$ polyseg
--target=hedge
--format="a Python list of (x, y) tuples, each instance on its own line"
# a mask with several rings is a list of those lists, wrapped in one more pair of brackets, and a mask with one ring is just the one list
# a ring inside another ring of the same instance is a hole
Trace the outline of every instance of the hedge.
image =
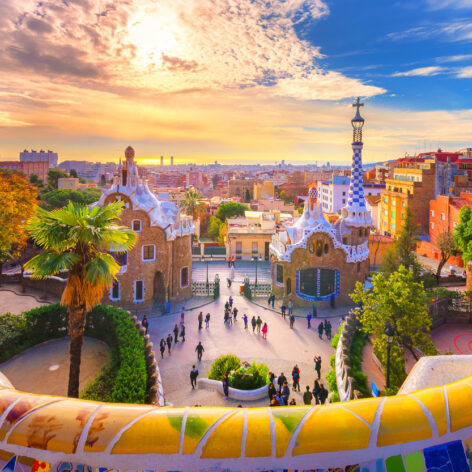
[[(98, 305), (87, 316), (85, 335), (97, 338), (103, 341), (111, 348), (111, 361), (93, 381), (89, 383), (80, 396), (92, 400), (109, 401), (125, 403), (144, 403), (146, 398), (147, 373), (146, 373), (144, 340), (140, 335), (134, 324), (129, 318), (127, 312), (111, 306)], [(67, 336), (67, 308), (58, 304), (52, 304), (33, 309), (20, 315), (6, 314), (0, 317), (0, 362), (4, 361), (32, 346), (51, 339)]]

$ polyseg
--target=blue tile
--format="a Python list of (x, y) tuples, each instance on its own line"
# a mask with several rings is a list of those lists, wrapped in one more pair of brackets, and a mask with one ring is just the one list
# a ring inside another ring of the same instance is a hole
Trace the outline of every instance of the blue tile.
[(447, 448), (450, 460), (453, 466), (454, 472), (471, 472), (467, 462), (463, 445), (461, 441), (456, 441), (447, 444)]
[(441, 467), (447, 465), (449, 462), (449, 456), (446, 445), (438, 445), (423, 450), (425, 461), (426, 467), (428, 472), (436, 470), (440, 470)]

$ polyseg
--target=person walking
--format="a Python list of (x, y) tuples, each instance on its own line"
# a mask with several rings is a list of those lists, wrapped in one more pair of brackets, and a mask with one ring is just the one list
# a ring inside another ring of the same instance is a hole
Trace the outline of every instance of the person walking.
[(224, 395), (225, 395), (225, 399), (228, 399), (229, 393), (229, 380), (228, 375), (226, 372), (223, 376), (222, 382)]
[(263, 339), (267, 339), (267, 334), (268, 328), (267, 323), (264, 323), (263, 328), (262, 326), (262, 331)]
[(198, 316), (198, 330), (200, 331), (202, 329), (203, 319), (203, 314), (201, 311)]
[(272, 298), (272, 294), (270, 294), (268, 298), (268, 307), (270, 307)]
[(310, 387), (308, 386), (306, 386), (306, 390), (303, 395), (303, 400), (305, 405), (311, 405), (311, 400), (312, 402), (313, 397), (312, 393), (310, 391)]
[(322, 360), (320, 356), (315, 356), (314, 359), (315, 365), (315, 369), (317, 373), (318, 377), (318, 380), (320, 380), (321, 374), (321, 368)]
[(271, 299), (272, 308), (274, 308), (275, 300), (275, 294), (272, 294)]
[(197, 378), (199, 374), (198, 370), (194, 364), (190, 373), (190, 377), (192, 388), (194, 390), (197, 385)]
[(319, 338), (322, 339), (324, 327), (323, 324), (323, 322), (320, 322), (318, 326), (318, 328)]
[(316, 381), (315, 379), (313, 392), (313, 397), (315, 398), (315, 402), (317, 405), (320, 404), (320, 397), (319, 399), (320, 391), (320, 385), (317, 379)]
[(300, 378), (300, 371), (298, 367), (298, 365), (295, 365), (292, 371), (293, 389), (295, 391), (301, 392), (300, 391), (300, 384), (299, 386)]
[(286, 307), (284, 303), (281, 307), (281, 312), (283, 319), (285, 319), (286, 313)]
[(237, 319), (238, 310), (235, 306), (233, 309), (233, 319), (235, 323)]
[(248, 327), (248, 318), (246, 314), (243, 315), (244, 328), (247, 329)]
[(307, 328), (310, 329), (311, 327), (311, 321), (312, 317), (311, 313), (308, 313), (307, 316)]
[(231, 309), (233, 305), (233, 299), (231, 295), (230, 296), (228, 301), (229, 303), (229, 308)]
[(164, 358), (164, 354), (165, 350), (166, 342), (164, 338), (161, 338), (160, 345), (160, 351), (162, 360)]
[(228, 300), (227, 303), (226, 301), (224, 308), (225, 306), (225, 311), (229, 311), (230, 307)]
[(148, 334), (149, 323), (145, 314), (142, 321), (142, 325), (145, 329), (145, 334)]
[(289, 404), (290, 390), (288, 386), (288, 382), (286, 380), (283, 385), (283, 387), (281, 393), (282, 396), (284, 401), (284, 404), (287, 405)]
[(259, 334), (261, 331), (262, 323), (262, 319), (258, 316), (256, 321), (257, 327), (257, 333)]
[(295, 319), (295, 317), (292, 313), (292, 315), (290, 315), (290, 327), (292, 330), (294, 325)]
[(209, 328), (210, 318), (210, 313), (207, 313), (206, 317), (205, 318), (205, 324), (206, 324), (205, 328)]
[(257, 322), (255, 316), (253, 316), (251, 320), (252, 330), (253, 328), (253, 332), (254, 334), (255, 330)]
[(186, 307), (182, 306), (181, 313), (180, 323), (183, 324), (184, 324), (185, 316), (185, 308)]
[(170, 334), (169, 332), (167, 339), (167, 341), (168, 353), (171, 354), (172, 338), (171, 332)]
[(278, 390), (280, 393), (283, 387), (284, 382), (288, 381), (287, 380), (286, 377), (285, 378), (283, 371), (278, 378), (277, 380)]
[[(178, 339), (179, 329), (178, 324), (176, 323), (173, 330), (174, 336), (174, 340), (175, 344), (178, 343)], [(182, 323), (181, 326), (183, 325)]]
[(203, 352), (204, 352), (204, 348), (201, 342), (201, 340), (196, 347), (195, 352), (196, 350), (197, 354), (198, 361), (201, 361)]
[(182, 338), (182, 342), (185, 342), (185, 325), (183, 325), (185, 324), (181, 325), (180, 336)]
[(292, 300), (289, 300), (288, 305), (288, 314), (289, 316), (292, 315), (293, 311), (293, 304)]
[(331, 324), (328, 320), (326, 325), (325, 323), (325, 328), (326, 336), (328, 340), (331, 340), (332, 325)]
[(320, 390), (319, 397), (320, 403), (321, 405), (325, 404), (326, 400), (328, 397), (328, 391), (324, 386), (323, 384), (320, 384)]

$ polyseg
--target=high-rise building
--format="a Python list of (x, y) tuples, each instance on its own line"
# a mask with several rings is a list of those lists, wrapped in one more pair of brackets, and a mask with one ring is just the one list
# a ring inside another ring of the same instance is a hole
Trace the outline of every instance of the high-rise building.
[(161, 154), (160, 161), (160, 165), (163, 166), (164, 164), (164, 158)]
[(170, 165), (173, 166), (174, 164), (174, 159), (172, 155), (170, 158)]
[(53, 168), (57, 167), (58, 161), (58, 154), (55, 152), (49, 150), (47, 151), (42, 150), (38, 151), (34, 150), (29, 151), (25, 149), (23, 152), (20, 152), (20, 162), (48, 162), (49, 168)]

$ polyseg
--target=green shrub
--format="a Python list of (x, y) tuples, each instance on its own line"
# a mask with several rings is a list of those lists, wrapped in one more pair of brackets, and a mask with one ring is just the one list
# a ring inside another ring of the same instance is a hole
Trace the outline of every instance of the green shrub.
[(335, 366), (336, 358), (336, 354), (334, 354), (330, 357), (329, 361), (331, 368), (333, 368), (334, 370)]
[(339, 342), (340, 337), (343, 329), (344, 323), (342, 323), (339, 328), (338, 331), (333, 337), (331, 341), (331, 346), (335, 349), (336, 349)]
[(213, 363), (210, 371), (208, 375), (208, 379), (218, 380), (222, 380), (224, 374), (234, 370), (240, 369), (241, 365), (239, 358), (232, 354), (227, 354), (217, 358)]
[[(86, 389), (81, 394), (81, 398), (128, 403), (144, 403), (146, 398), (147, 380), (144, 339), (140, 335), (134, 324), (129, 318), (127, 312), (110, 306), (98, 305), (87, 316), (85, 335), (97, 338), (105, 342), (111, 350), (111, 361), (93, 381), (87, 385)], [(53, 304), (36, 308), (17, 316), (9, 314), (0, 316), (0, 361), (6, 360), (30, 347), (50, 339), (63, 337), (67, 335), (67, 308), (58, 304)]]
[(337, 388), (336, 377), (334, 369), (331, 369), (326, 376), (326, 380), (328, 384), (330, 393), (331, 392), (338, 392)]
[(333, 391), (331, 395), (330, 396), (329, 402), (332, 403), (340, 402), (340, 399), (338, 391)]
[(437, 287), (437, 288), (429, 290), (427, 291), (428, 295), (432, 298), (443, 299), (447, 299), (451, 300), (452, 299), (459, 298), (460, 296), (459, 292), (449, 290), (443, 287)]
[(366, 335), (360, 331), (357, 331), (353, 339), (351, 344), (351, 348), (349, 356), (351, 368), (353, 373), (354, 383), (353, 388), (357, 390), (361, 393), (363, 397), (367, 397), (371, 396), (367, 386), (367, 375), (362, 372), (363, 349), (367, 340)]
[(268, 367), (263, 364), (259, 364), (253, 361), (249, 368), (241, 367), (232, 374), (229, 375), (229, 384), (231, 387), (243, 390), (251, 390), (256, 389), (268, 384), (269, 380), (268, 373)]

